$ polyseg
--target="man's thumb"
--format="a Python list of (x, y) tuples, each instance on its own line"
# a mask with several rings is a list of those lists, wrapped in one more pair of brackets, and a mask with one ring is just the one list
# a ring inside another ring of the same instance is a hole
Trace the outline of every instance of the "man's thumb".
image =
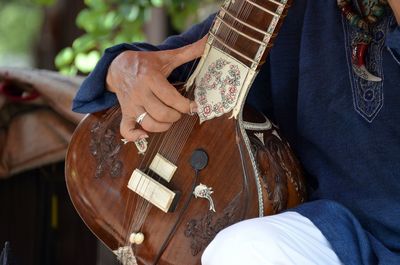
[(168, 64), (168, 73), (166, 74), (169, 74), (176, 68), (183, 64), (191, 61), (203, 55), (208, 36), (206, 34), (206, 36), (199, 40), (193, 43), (183, 47), (172, 50), (167, 50), (165, 56), (167, 56)]

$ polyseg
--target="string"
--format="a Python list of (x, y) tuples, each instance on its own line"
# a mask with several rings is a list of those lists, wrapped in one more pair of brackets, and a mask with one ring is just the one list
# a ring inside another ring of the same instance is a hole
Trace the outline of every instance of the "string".
[[(147, 217), (148, 211), (146, 210), (150, 209), (150, 207), (146, 207), (144, 212), (143, 210), (139, 211), (141, 214), (139, 215), (143, 217), (141, 218), (145, 218), (146, 215)], [(174, 130), (171, 128), (166, 134), (164, 138), (165, 139), (169, 138), (169, 134), (171, 134)], [(163, 148), (164, 146), (165, 141), (163, 141), (162, 146), (161, 145), (160, 150), (166, 149), (168, 148)], [(144, 224), (143, 219), (141, 219), (137, 221), (140, 223)], [(142, 206), (146, 204), (149, 205), (149, 203), (145, 203), (147, 202), (143, 203), (142, 202)], [(185, 131), (191, 131), (189, 130), (182, 130)], [(168, 154), (168, 152), (165, 152), (165, 154)], [(176, 145), (171, 144), (171, 145), (176, 146)], [(177, 139), (176, 137), (175, 139)], [(169, 151), (168, 149), (167, 151)], [(174, 158), (173, 160), (175, 160)]]
[[(143, 207), (148, 204), (147, 200), (146, 200), (142, 198), (139, 199), (141, 203), (137, 203), (137, 206), (135, 212), (138, 213), (139, 217), (141, 216), (145, 216), (147, 215), (146, 212), (148, 211), (143, 211)], [(193, 62), (191, 68), (190, 72), (192, 72), (194, 67), (196, 63), (196, 60), (194, 64)], [(138, 221), (135, 223), (143, 223), (143, 222), (140, 218), (136, 218)], [(171, 129), (167, 132), (166, 136), (169, 136), (171, 133)], [(155, 150), (150, 156), (150, 157), (154, 156), (155, 151), (156, 153), (156, 148), (152, 149)], [(157, 137), (159, 138), (156, 144), (155, 145), (157, 146), (159, 142), (159, 139), (161, 139), (161, 137)], [(183, 79), (181, 78), (184, 73), (182, 71), (181, 76), (179, 79)], [(203, 34), (205, 30), (205, 29), (203, 27), (202, 32)], [(152, 146), (153, 144), (154, 143), (150, 143), (149, 146)], [(144, 168), (148, 168), (148, 164), (147, 166)], [(144, 212), (146, 214), (141, 214)], [(139, 167), (142, 168), (142, 165)], [(144, 161), (145, 159), (141, 160)], [(149, 162), (147, 163), (150, 163), (150, 159)], [(128, 222), (131, 223), (132, 221)], [(167, 138), (169, 137), (164, 137)], [(148, 155), (147, 153), (146, 155)], [(147, 191), (147, 188), (146, 189)], [(132, 216), (133, 218), (133, 215)], [(132, 226), (133, 228), (133, 225)]]
[[(129, 231), (135, 231), (137, 230), (133, 227), (135, 223), (139, 223), (139, 226), (142, 227), (143, 221), (140, 217), (137, 222), (133, 222), (132, 219), (135, 219), (134, 216), (144, 216), (141, 218), (143, 218), (148, 214), (140, 214), (143, 213), (143, 207), (145, 204), (149, 204), (147, 201), (139, 196), (135, 196), (139, 202), (139, 204), (137, 201), (136, 206), (135, 213), (139, 213), (137, 214), (131, 214), (128, 223), (131, 224), (125, 239), (126, 245), (129, 240), (130, 235)], [(160, 134), (155, 134), (155, 138), (157, 138), (156, 143), (154, 143), (154, 138), (151, 140), (148, 146), (150, 147), (155, 145), (156, 146), (157, 146), (161, 138), (162, 138)], [(143, 163), (146, 159), (146, 155), (152, 157), (156, 151), (155, 151), (153, 151), (150, 156), (147, 152), (144, 158), (143, 157), (139, 168), (143, 168)], [(194, 67), (199, 59), (196, 59), (192, 65), (190, 71), (191, 72), (193, 72)], [(128, 198), (128, 200), (126, 208), (127, 208), (130, 203), (131, 193), (129, 193)], [(123, 227), (125, 227), (125, 221), (127, 220), (126, 215), (127, 210), (124, 215), (124, 223)], [(202, 34), (204, 34), (205, 30), (205, 28), (202, 29)], [(171, 131), (170, 129), (167, 133), (167, 135), (169, 135)], [(180, 79), (184, 73), (182, 71)], [(152, 149), (156, 150), (156, 148)], [(146, 167), (147, 168), (148, 164)]]
[[(162, 152), (162, 153), (167, 154), (170, 152), (172, 153), (176, 153), (175, 157), (171, 157), (171, 158), (174, 162), (178, 155), (180, 154), (174, 150), (171, 151), (167, 149), (169, 149), (170, 148), (165, 148), (165, 139), (166, 139), (170, 138), (170, 134), (175, 131), (173, 127), (166, 133), (162, 146), (158, 149), (166, 151), (165, 150), (169, 151), (169, 152)], [(183, 135), (181, 134), (180, 137), (175, 137), (175, 139), (182, 139), (182, 135), (183, 139), (187, 139), (187, 137), (190, 133), (193, 127), (195, 123), (191, 123), (193, 124), (190, 126), (185, 126), (188, 127), (192, 127), (192, 128), (184, 128), (182, 131), (187, 133)], [(148, 206), (143, 212), (143, 209), (138, 212), (142, 213), (140, 214), (144, 219), (146, 215), (147, 216), (148, 209), (151, 207), (149, 202), (145, 202), (141, 205), (143, 206), (144, 205)], [(176, 150), (181, 150), (182, 147), (186, 141), (181, 141), (181, 145), (172, 144), (171, 142), (171, 145), (175, 147)], [(143, 219), (140, 219), (138, 222), (143, 224)], [(228, 39), (230, 39), (232, 34), (228, 34)], [(243, 5), (243, 1), (241, 5)], [(178, 124), (180, 123), (175, 123)]]
[[(178, 145), (174, 143), (170, 143), (170, 144), (174, 149), (170, 152), (163, 144), (159, 150), (164, 150), (164, 151), (164, 152), (160, 152), (166, 154), (170, 153), (177, 154), (175, 155), (177, 156), (169, 158), (175, 161), (180, 152), (176, 152), (176, 150), (181, 150), (184, 144), (183, 142), (179, 145)], [(175, 139), (182, 139), (182, 137), (187, 140), (187, 137), (190, 133), (191, 132), (194, 125), (195, 125), (196, 121), (195, 121), (188, 124), (192, 124), (181, 130), (178, 132), (186, 132), (186, 134), (182, 135), (182, 133), (179, 133)], [(166, 143), (165, 139), (169, 139), (171, 134), (176, 131), (172, 127), (165, 135), (163, 143)], [(178, 124), (181, 125), (177, 123), (173, 125), (179, 128)], [(150, 205), (145, 200), (144, 204), (146, 205)], [(195, 64), (192, 64), (192, 71)], [(139, 222), (143, 222), (140, 219)], [(203, 28), (203, 32), (204, 34), (204, 30)], [(166, 153), (165, 150), (167, 150), (167, 152)], [(142, 212), (144, 211), (139, 211)]]
[[(165, 139), (169, 139), (171, 137), (169, 137), (173, 132), (177, 132), (175, 128), (171, 128), (166, 134), (162, 145), (159, 149), (159, 151), (163, 151), (160, 153), (167, 154), (171, 153), (176, 155), (168, 158), (173, 161), (170, 162), (175, 162), (178, 157), (180, 152), (193, 128), (195, 124), (195, 122), (184, 123), (185, 125), (183, 129), (178, 131), (178, 133), (174, 133), (175, 138), (174, 136), (175, 141), (170, 141), (170, 145), (169, 146), (165, 146)], [(147, 211), (147, 207), (144, 211), (142, 209), (140, 212), (143, 219), (146, 215)], [(173, 125), (177, 128), (182, 127), (179, 122)], [(148, 206), (149, 209), (151, 207), (150, 203), (146, 202), (145, 201), (143, 205)], [(228, 34), (228, 38), (230, 38), (232, 34)], [(241, 3), (241, 9), (240, 7), (241, 10), (244, 2)], [(181, 139), (185, 139), (185, 141), (179, 141)], [(178, 139), (178, 144), (176, 144), (176, 139), (177, 141)], [(142, 220), (139, 220), (140, 223), (142, 223)], [(171, 146), (173, 147), (171, 151)]]
[[(171, 128), (165, 133), (164, 134), (163, 142), (160, 144), (157, 143), (157, 145), (160, 145), (159, 149), (154, 148), (152, 153), (151, 156), (152, 157), (156, 154), (154, 153), (159, 153), (161, 152), (156, 152), (161, 150), (163, 145), (166, 143), (165, 139), (171, 138), (170, 135), (175, 131), (174, 128), (178, 127), (177, 124), (179, 124), (179, 120), (178, 122), (173, 124)], [(137, 211), (140, 213), (141, 217), (137, 222), (142, 224), (144, 223), (142, 219), (146, 217), (148, 211), (151, 206), (151, 205), (147, 200), (143, 200), (143, 202), (141, 205), (141, 210)], [(196, 59), (192, 64), (190, 72), (192, 72), (196, 64), (196, 60), (200, 60)], [(154, 178), (155, 178), (154, 173), (150, 171), (150, 176)], [(204, 27), (202, 30), (201, 36), (204, 33), (205, 29)], [(182, 95), (185, 96), (186, 92)], [(148, 168), (149, 164), (145, 167)], [(181, 73), (182, 76), (185, 73)], [(149, 159), (148, 163), (151, 163)], [(159, 177), (157, 175), (157, 177), (159, 181)], [(153, 193), (154, 191), (150, 192)], [(175, 138), (176, 139), (180, 137)], [(146, 193), (148, 192), (147, 190)]]
[[(164, 134), (158, 135), (155, 146), (159, 145), (159, 148), (154, 148), (150, 157), (153, 157), (157, 152), (167, 156), (169, 153), (173, 156), (167, 157), (171, 162), (175, 162), (178, 158), (182, 149), (186, 143), (189, 136), (198, 119), (197, 115), (195, 118), (185, 115), (181, 120), (173, 124), (171, 128)], [(135, 223), (138, 223), (141, 228), (143, 227), (145, 218), (146, 218), (151, 207), (151, 204), (139, 196), (136, 196), (141, 203), (137, 203), (135, 212), (136, 214), (131, 215), (129, 222), (132, 229)], [(246, 6), (243, 10), (246, 1), (241, 1), (239, 9), (238, 16), (244, 15), (247, 20), (254, 7), (252, 5), (246, 4)], [(225, 43), (236, 43), (238, 38), (239, 34), (228, 28), (228, 33), (223, 34)], [(134, 215), (139, 215), (138, 220), (133, 222), (132, 219)], [(194, 89), (192, 88), (184, 93), (185, 96)], [(139, 168), (142, 168), (143, 162), (147, 160), (143, 158)], [(239, 23), (237, 26), (241, 29), (243, 29), (243, 25)], [(153, 146), (154, 142), (154, 137), (149, 145), (149, 146)], [(232, 4), (234, 8), (239, 1), (236, 1)], [(190, 72), (193, 72), (194, 65), (193, 63)], [(175, 141), (166, 141), (171, 139), (175, 139)], [(238, 24), (235, 20), (232, 24)], [(149, 158), (147, 164), (151, 163)], [(170, 136), (174, 133), (174, 138)], [(129, 232), (127, 235), (127, 240), (129, 237)], [(204, 32), (204, 27), (203, 29), (202, 35)], [(194, 61), (200, 60), (198, 58)], [(225, 51), (227, 49), (223, 47)], [(144, 168), (148, 168), (148, 164), (147, 166)], [(128, 205), (130, 200), (129, 200), (127, 204)]]

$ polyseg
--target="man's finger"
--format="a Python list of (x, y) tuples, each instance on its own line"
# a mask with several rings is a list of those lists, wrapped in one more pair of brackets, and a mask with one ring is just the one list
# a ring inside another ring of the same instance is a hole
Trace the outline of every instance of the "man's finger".
[(169, 75), (174, 69), (183, 64), (191, 61), (201, 56), (204, 52), (205, 46), (207, 40), (207, 36), (206, 36), (194, 43), (177, 49), (164, 51), (162, 55), (163, 59), (167, 62), (164, 74)]
[(120, 132), (122, 137), (127, 140), (133, 142), (139, 139), (144, 138), (149, 138), (147, 132), (162, 132), (166, 131), (171, 127), (172, 123), (164, 123), (155, 121), (148, 113), (143, 119), (141, 123), (142, 130), (136, 122), (136, 119), (130, 117), (128, 118), (123, 115), (121, 120), (120, 127)]
[(158, 82), (157, 85), (150, 86), (150, 88), (158, 99), (168, 106), (182, 113), (188, 113), (190, 110), (190, 100), (179, 93), (176, 88), (169, 83), (166, 79), (156, 75), (152, 78)]
[(150, 116), (155, 120), (159, 122), (168, 123), (172, 123), (177, 121), (180, 119), (181, 115), (178, 111), (164, 104), (160, 99), (150, 92), (146, 97), (145, 99), (141, 101), (141, 105), (145, 108)]
[(150, 114), (146, 115), (141, 124), (141, 126), (145, 131), (150, 132), (163, 132), (168, 130), (172, 125), (172, 123), (159, 122), (155, 120)]
[(137, 140), (141, 138), (144, 138), (148, 137), (147, 133), (143, 130), (139, 129), (135, 129), (136, 125), (136, 123), (135, 118), (131, 117), (126, 117), (126, 115), (122, 115), (122, 117), (120, 125), (120, 132), (122, 137), (127, 140), (132, 142)]

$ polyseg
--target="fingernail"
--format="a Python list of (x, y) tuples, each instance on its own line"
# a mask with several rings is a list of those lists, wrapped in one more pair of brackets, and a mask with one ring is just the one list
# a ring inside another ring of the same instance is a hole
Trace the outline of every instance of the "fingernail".
[(189, 109), (189, 114), (193, 114), (198, 112), (198, 108), (196, 103), (193, 101), (192, 101), (189, 106), (190, 110)]
[(150, 137), (146, 134), (142, 135), (139, 137), (139, 140), (146, 139)]

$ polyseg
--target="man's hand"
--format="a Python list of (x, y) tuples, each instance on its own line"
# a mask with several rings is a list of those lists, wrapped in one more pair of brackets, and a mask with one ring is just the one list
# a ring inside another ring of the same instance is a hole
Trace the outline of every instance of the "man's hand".
[[(146, 131), (151, 132), (160, 132), (168, 130), (173, 123), (180, 119), (181, 115), (195, 110), (195, 103), (184, 97), (168, 82), (167, 78), (174, 69), (183, 64), (201, 56), (204, 50), (206, 41), (206, 36), (204, 38), (193, 44), (173, 50), (149, 52), (126, 51), (117, 56), (111, 64), (109, 68), (106, 80), (108, 89), (116, 94), (121, 107), (122, 117), (120, 128), (121, 134), (124, 138), (130, 141), (135, 141), (139, 139), (148, 137)], [(144, 130), (135, 127), (137, 118), (146, 112), (147, 113), (142, 120), (141, 125)]]

